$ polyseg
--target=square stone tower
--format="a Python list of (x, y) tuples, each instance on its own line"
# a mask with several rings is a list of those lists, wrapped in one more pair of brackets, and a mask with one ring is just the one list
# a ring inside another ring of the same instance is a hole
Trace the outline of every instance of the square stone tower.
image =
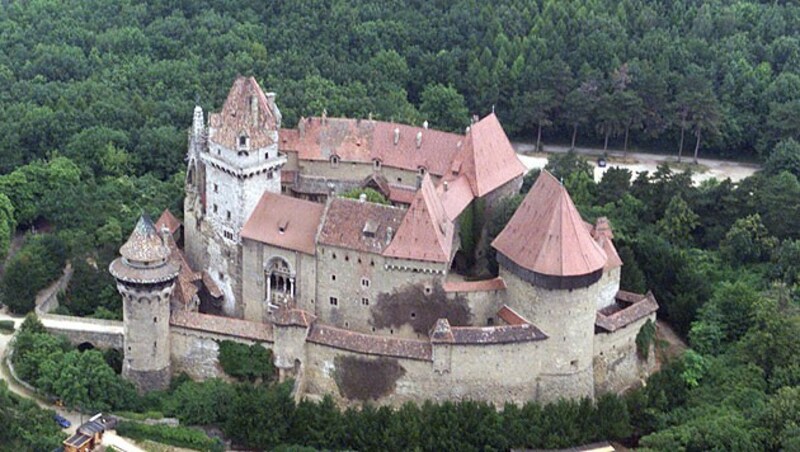
[(242, 313), (241, 298), (241, 230), (264, 192), (280, 193), (280, 172), (287, 159), (278, 152), (278, 136), (281, 120), (281, 115), (272, 93), (264, 93), (253, 77), (239, 77), (234, 83), (220, 112), (209, 114), (208, 128), (204, 128), (202, 110), (196, 108), (189, 143), (186, 196), (184, 211), (187, 256), (194, 268), (205, 269), (224, 293), (223, 313), (227, 315), (240, 317)]

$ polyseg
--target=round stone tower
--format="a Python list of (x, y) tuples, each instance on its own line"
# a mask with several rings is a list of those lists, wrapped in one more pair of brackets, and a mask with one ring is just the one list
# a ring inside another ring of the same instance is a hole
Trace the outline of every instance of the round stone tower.
[(134, 383), (140, 392), (168, 388), (171, 374), (169, 333), (170, 299), (180, 267), (170, 261), (170, 250), (165, 237), (159, 234), (150, 218), (142, 215), (128, 240), (120, 249), (121, 256), (110, 264), (109, 271), (116, 279), (118, 288), (123, 300), (124, 348), (123, 377)]

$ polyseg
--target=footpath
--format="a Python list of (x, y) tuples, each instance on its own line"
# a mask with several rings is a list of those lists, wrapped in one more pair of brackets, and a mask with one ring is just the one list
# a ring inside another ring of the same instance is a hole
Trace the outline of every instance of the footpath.
[[(616, 166), (629, 169), (634, 173), (634, 179), (639, 172), (647, 171), (654, 172), (661, 163), (677, 164), (677, 155), (669, 155), (634, 152), (628, 152), (626, 157), (622, 150), (610, 148), (607, 152), (600, 148), (576, 147), (575, 152), (589, 158), (589, 162), (594, 166), (594, 176), (596, 181), (600, 180), (607, 168)], [(699, 158), (697, 168), (693, 175), (693, 181), (698, 184), (705, 180), (714, 178), (721, 180), (728, 178), (736, 182), (753, 174), (761, 168), (756, 164), (714, 159)], [(535, 144), (523, 142), (513, 142), (513, 146), (522, 161), (529, 169), (542, 168), (547, 164), (547, 154), (564, 153), (569, 152), (569, 146), (553, 145), (543, 145), (543, 153), (535, 151)], [(606, 168), (599, 168), (596, 163), (597, 157), (608, 155), (609, 160)], [(690, 169), (693, 165), (691, 156), (684, 156), (681, 163)]]

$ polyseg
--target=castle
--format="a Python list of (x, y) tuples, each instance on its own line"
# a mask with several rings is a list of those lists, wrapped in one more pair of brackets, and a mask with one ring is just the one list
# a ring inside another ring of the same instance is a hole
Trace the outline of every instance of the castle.
[[(281, 116), (273, 93), (264, 93), (253, 77), (236, 79), (221, 110), (207, 116), (196, 106), (189, 136), (183, 225), (167, 210), (156, 223), (143, 216), (111, 266), (124, 302), (124, 375), (142, 390), (164, 388), (178, 371), (199, 379), (222, 375), (216, 357), (218, 339), (230, 339), (271, 348), (280, 379), (294, 378), (297, 397), (319, 397), (330, 393), (342, 403), (369, 400), (398, 405), (406, 401), (476, 399), (498, 403), (588, 397), (634, 385), (654, 369), (654, 357), (640, 358), (634, 341), (646, 321), (654, 321), (658, 306), (652, 295), (619, 291), (621, 261), (615, 249), (609, 221), (584, 222), (562, 184), (544, 170), (506, 226), (492, 243), (500, 273), (492, 279), (470, 280), (454, 272), (454, 261), (462, 257), (460, 229), (488, 216), (501, 199), (519, 193), (525, 171), (494, 114), (477, 120), (462, 134), (367, 119), (301, 118), (295, 129), (281, 129)], [(384, 205), (339, 195), (374, 188), (391, 203)], [(487, 241), (486, 229), (477, 232), (474, 241)]]

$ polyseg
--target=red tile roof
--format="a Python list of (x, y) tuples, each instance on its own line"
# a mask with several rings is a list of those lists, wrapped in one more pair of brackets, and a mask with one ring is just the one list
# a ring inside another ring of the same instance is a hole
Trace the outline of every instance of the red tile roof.
[(383, 336), (365, 334), (318, 323), (314, 323), (306, 341), (354, 352), (375, 355), (431, 361), (432, 357), (431, 345), (429, 341), (395, 338)]
[(237, 149), (239, 137), (243, 134), (249, 136), (250, 149), (259, 149), (273, 144), (272, 132), (277, 131), (280, 121), (279, 113), (273, 100), (268, 99), (257, 82), (253, 77), (237, 77), (220, 112), (209, 115), (210, 141), (217, 143), (233, 150)]
[(496, 116), (492, 113), (471, 126), (462, 151), (462, 168), (461, 172), (467, 176), (474, 194), (478, 197), (482, 197), (509, 181), (524, 174), (526, 169), (517, 156)]
[(165, 209), (159, 218), (156, 222), (156, 227), (159, 231), (165, 226), (172, 235), (183, 225), (169, 210), (170, 209)]
[(658, 310), (659, 306), (652, 292), (648, 292), (646, 295), (636, 294), (628, 292), (620, 291), (617, 295), (615, 304), (597, 312), (595, 326), (608, 332), (613, 332), (647, 316), (654, 313)]
[(299, 309), (280, 308), (276, 311), (274, 317), (274, 324), (282, 326), (291, 326), (308, 327), (312, 325), (316, 318), (314, 315), (306, 311)]
[(596, 220), (596, 225), (592, 226), (592, 234), (596, 241), (601, 246), (607, 257), (607, 261), (604, 270), (608, 270), (620, 267), (624, 264), (623, 263), (617, 252), (612, 240), (613, 238), (613, 232), (610, 223), (606, 217), (601, 217)]
[(400, 208), (345, 198), (333, 198), (330, 202), (324, 217), (318, 238), (318, 244), (327, 245), (371, 253), (381, 254), (388, 244), (388, 227), (397, 232), (406, 210)]
[(565, 188), (548, 171), (543, 171), (530, 191), (504, 229), (493, 242), (492, 246), (517, 265), (539, 274), (562, 277), (588, 275), (601, 269), (606, 265), (607, 257), (600, 245), (591, 236)]
[(315, 237), (324, 209), (322, 204), (307, 201), (283, 195), (265, 192), (242, 229), (241, 236), (244, 238), (287, 249), (313, 255), (315, 254)]
[(219, 298), (223, 296), (223, 294), (221, 290), (213, 279), (207, 271), (202, 271), (202, 282), (205, 287), (210, 295), (215, 298)]
[(515, 311), (506, 305), (504, 305), (497, 313), (498, 317), (508, 324), (511, 325), (518, 325), (529, 324), (530, 322)]
[(170, 252), (167, 246), (163, 241), (161, 235), (148, 215), (141, 215), (131, 234), (125, 244), (123, 244), (119, 251), (122, 256), (130, 261), (145, 262), (151, 263), (162, 261), (168, 257)]
[(170, 325), (184, 328), (227, 336), (256, 341), (273, 342), (273, 326), (269, 323), (254, 322), (238, 319), (204, 314), (182, 310), (173, 310), (170, 319)]
[(384, 252), (384, 256), (405, 259), (438, 262), (450, 262), (454, 231), (453, 223), (448, 219), (441, 201), (437, 195), (430, 177), (427, 173), (423, 179), (422, 184), (408, 210), (394, 238)]
[(441, 182), (437, 188), (437, 192), (443, 203), (448, 218), (455, 220), (472, 201), (474, 197), (470, 183), (466, 175), (462, 175), (458, 177), (450, 180), (446, 178)]
[[(301, 160), (327, 160), (333, 155), (337, 155), (342, 161), (370, 163), (378, 159), (383, 166), (415, 171), (421, 167), (435, 175), (442, 176), (449, 170), (452, 159), (457, 154), (464, 139), (461, 135), (395, 123), (366, 120), (338, 118), (301, 118), (297, 130), (281, 129), (279, 146), (282, 151), (295, 151)], [(422, 136), (417, 146), (417, 135)]]
[(391, 184), (389, 186), (389, 200), (396, 203), (409, 204), (413, 201), (415, 195), (417, 190), (411, 187)]
[(460, 281), (446, 280), (443, 285), (444, 291), (447, 292), (475, 292), (501, 290), (506, 290), (506, 285), (504, 281), (501, 277), (495, 277), (497, 278), (475, 281)]
[(480, 345), (495, 344), (514, 343), (536, 341), (547, 339), (548, 336), (545, 334), (534, 325), (528, 323), (519, 325), (506, 325), (487, 327), (452, 327), (453, 339), (453, 344), (470, 345)]
[(188, 306), (199, 290), (198, 282), (201, 278), (201, 274), (193, 271), (183, 253), (178, 247), (173, 238), (169, 236), (168, 243), (171, 252), (170, 259), (180, 269), (172, 297), (180, 302), (183, 306)]

